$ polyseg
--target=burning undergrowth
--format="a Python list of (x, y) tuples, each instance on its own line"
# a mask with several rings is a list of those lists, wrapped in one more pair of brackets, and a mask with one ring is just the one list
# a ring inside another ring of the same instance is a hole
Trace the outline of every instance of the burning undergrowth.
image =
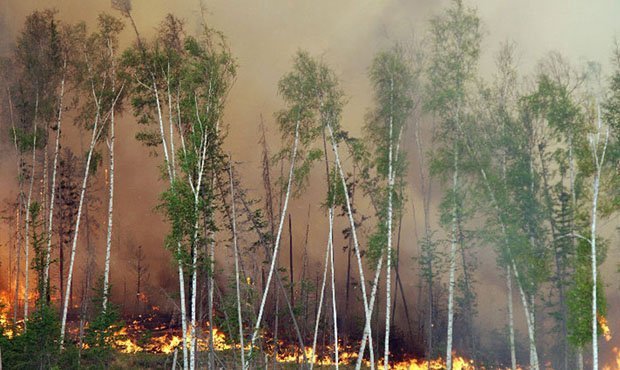
[[(114, 347), (118, 352), (130, 354), (146, 353), (176, 356), (175, 351), (180, 356), (183, 341), (181, 325), (173, 314), (161, 312), (157, 306), (153, 306), (150, 313), (142, 315), (128, 316), (124, 318), (126, 324), (113, 334)], [(272, 361), (275, 356), (278, 363), (287, 364), (300, 364), (307, 361), (319, 366), (332, 366), (336, 364), (333, 345), (318, 344), (314, 355), (310, 344), (302, 349), (299, 344), (280, 339), (275, 339), (273, 333), (264, 330), (261, 335), (263, 340), (261, 351)], [(438, 358), (429, 362), (414, 358), (404, 352), (394, 353), (394, 360), (391, 369), (445, 369), (445, 360)], [(213, 348), (215, 352), (224, 356), (233, 356), (231, 352), (240, 350), (240, 344), (232, 339), (222, 330), (213, 326)], [(339, 355), (338, 364), (343, 365), (354, 365), (358, 357), (359, 343), (340, 343), (338, 351)], [(210, 351), (210, 329), (208, 321), (198, 330), (197, 347), (203, 353)], [(477, 368), (474, 362), (463, 357), (455, 357), (453, 366), (454, 370), (465, 370)], [(73, 341), (78, 342), (79, 331), (78, 322), (72, 322), (69, 333)], [(367, 358), (362, 361), (365, 367), (369, 367), (370, 363)], [(245, 344), (245, 351), (249, 351), (249, 344)], [(192, 339), (188, 336), (188, 342)]]
[[(136, 315), (125, 315), (114, 328), (110, 339), (114, 352), (127, 356), (146, 355), (182, 362), (183, 331), (177, 316), (172, 313), (163, 311), (157, 306), (150, 306), (149, 313)], [(305, 361), (311, 362), (318, 367), (333, 367), (336, 363), (334, 355), (335, 349), (332, 344), (318, 343), (315, 354), (310, 344), (303, 347), (296, 342), (289, 339), (276, 339), (273, 333), (263, 329), (261, 333), (262, 343), (257, 344), (264, 360), (293, 366), (301, 366)], [(197, 343), (198, 352), (205, 356), (211, 349), (210, 337), (213, 336), (213, 349), (221, 361), (234, 362), (241, 348), (239, 342), (230, 336), (222, 329), (215, 326), (211, 328), (206, 322), (195, 330), (198, 334)], [(436, 370), (445, 369), (446, 363), (442, 357), (429, 361), (419, 359), (403, 350), (395, 350), (391, 355), (392, 359), (390, 369), (405, 369), (409, 370), (424, 369)], [(5, 338), (12, 339), (23, 334), (25, 329), (23, 320), (13, 321), (11, 317), (11, 305), (6, 292), (0, 292), (0, 332)], [(80, 339), (90, 326), (90, 322), (80, 322), (79, 318), (72, 315), (68, 325), (67, 344), (72, 344), (83, 350), (89, 350), (89, 345)], [(338, 349), (338, 365), (354, 365), (358, 360), (359, 342), (345, 341), (341, 340)], [(454, 354), (453, 369), (458, 370), (508, 368), (504, 366), (498, 367), (487, 367), (470, 359)], [(613, 347), (613, 356), (603, 370), (620, 370), (620, 349)], [(606, 318), (601, 315), (598, 319), (607, 342), (612, 339), (612, 335), (606, 323)], [(362, 363), (366, 369), (371, 366), (368, 358), (364, 358)], [(382, 358), (374, 360), (381, 369)], [(306, 343), (311, 343), (311, 338), (305, 338)], [(246, 340), (245, 351), (250, 350)], [(192, 336), (188, 335), (188, 346)], [(254, 359), (259, 362), (263, 359)]]

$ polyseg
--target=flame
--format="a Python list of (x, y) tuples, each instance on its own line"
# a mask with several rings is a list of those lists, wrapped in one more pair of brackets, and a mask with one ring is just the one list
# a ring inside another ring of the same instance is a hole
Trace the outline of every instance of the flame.
[[(166, 333), (150, 338), (147, 343), (140, 345), (135, 338), (137, 333), (147, 331), (140, 320), (136, 319), (131, 322), (128, 326), (123, 328), (114, 334), (114, 345), (120, 352), (127, 353), (148, 352), (170, 354), (183, 343), (182, 336), (170, 333)], [(222, 351), (229, 350), (233, 348), (239, 348), (239, 345), (234, 345), (230, 343), (225, 334), (215, 327), (213, 329), (213, 346), (216, 351)], [(197, 338), (196, 340), (198, 349), (202, 351), (206, 351), (210, 349), (208, 335), (205, 332), (206, 338)], [(166, 330), (165, 324), (154, 328), (154, 330)], [(187, 341), (188, 348), (192, 339), (188, 331)], [(150, 321), (153, 317), (147, 317), (144, 321)]]
[[(328, 354), (325, 355), (313, 354), (311, 347), (305, 347), (303, 352), (297, 347), (285, 347), (284, 350), (278, 352), (277, 357), (278, 362), (285, 363), (302, 363), (304, 352), (306, 359), (316, 365), (327, 366), (332, 366), (336, 364), (333, 358), (333, 346), (327, 346)], [(433, 370), (442, 370), (446, 368), (446, 364), (445, 360), (440, 358), (428, 361), (411, 358), (390, 363), (389, 369), (396, 370)], [(339, 347), (339, 364), (345, 365), (349, 365), (357, 361), (358, 355), (356, 348), (344, 345)], [(469, 360), (463, 357), (455, 356), (453, 359), (453, 370), (472, 370), (476, 368), (473, 360)], [(380, 359), (375, 366), (379, 369), (383, 369), (383, 359)], [(366, 360), (361, 361), (366, 367), (370, 367), (370, 362)], [(282, 341), (278, 344), (282, 345)]]
[(611, 365), (607, 365), (603, 367), (603, 370), (616, 370), (620, 369), (620, 351), (618, 347), (615, 347), (611, 350), (614, 354), (613, 364)]
[(148, 303), (148, 298), (146, 294), (142, 292), (138, 293), (137, 292), (137, 296), (138, 300), (144, 303)]
[(8, 337), (9, 339), (13, 338), (14, 334), (12, 329), (10, 328), (8, 319), (7, 318), (10, 308), (9, 300), (9, 296), (7, 292), (1, 290), (0, 295), (0, 326), (4, 335)]
[(152, 338), (151, 342), (145, 346), (145, 350), (149, 352), (154, 352), (168, 354), (172, 353), (182, 342), (182, 338), (175, 335), (167, 334)]
[(602, 330), (602, 333), (606, 341), (609, 342), (612, 338), (611, 332), (606, 319), (605, 317), (601, 315), (597, 315), (597, 320)]
[[(170, 354), (183, 346), (182, 332), (178, 327), (162, 320), (159, 307), (152, 306), (152, 314), (137, 317), (115, 333), (113, 339), (114, 347), (120, 352), (132, 354), (143, 352), (165, 354)], [(279, 347), (276, 356), (277, 361), (281, 363), (295, 363), (299, 364), (305, 359), (319, 366), (331, 366), (335, 365), (333, 345), (324, 346), (313, 353), (311, 346), (301, 349), (297, 346), (280, 341), (273, 343), (265, 334), (266, 342), (265, 349), (268, 355), (275, 355), (275, 344)], [(10, 293), (0, 290), (0, 332), (9, 339), (23, 331), (23, 320), (14, 323), (8, 317), (11, 307)], [(398, 360), (394, 360), (389, 364), (389, 369), (396, 370), (435, 370), (446, 369), (445, 359), (422, 360), (413, 358), (406, 358)], [(239, 350), (241, 346), (228, 338), (226, 334), (217, 327), (213, 327), (213, 348), (217, 351)], [(339, 363), (343, 365), (350, 365), (356, 362), (358, 356), (356, 346), (342, 343), (338, 345), (339, 353)], [(199, 351), (209, 351), (209, 322), (203, 327), (195, 329), (199, 336), (196, 340)], [(453, 370), (471, 370), (481, 367), (473, 361), (455, 354), (453, 358)], [(613, 347), (613, 357), (608, 364), (601, 368), (604, 370), (620, 370), (620, 351), (619, 347)], [(612, 337), (606, 318), (602, 316), (596, 316), (606, 341), (610, 341)], [(77, 337), (79, 328), (69, 327), (68, 332), (69, 336)], [(187, 341), (185, 345), (189, 348), (191, 341), (190, 328), (188, 330)], [(154, 334), (145, 341), (142, 334), (149, 331)], [(383, 360), (379, 359), (376, 365), (377, 369), (383, 369)], [(363, 360), (363, 366), (371, 366), (369, 361)], [(36, 294), (31, 294), (29, 298), (36, 299)], [(249, 351), (249, 343), (244, 347)]]
[(114, 335), (116, 338), (114, 342), (116, 348), (124, 353), (132, 353), (143, 352), (144, 350), (142, 347), (135, 343), (135, 341), (128, 337), (127, 328), (124, 327)]

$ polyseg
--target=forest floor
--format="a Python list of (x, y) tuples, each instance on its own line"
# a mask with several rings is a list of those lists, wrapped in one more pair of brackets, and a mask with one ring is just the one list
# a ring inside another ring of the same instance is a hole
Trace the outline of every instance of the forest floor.
[[(148, 369), (167, 370), (172, 369), (173, 363), (173, 354), (135, 353), (131, 354), (125, 353), (117, 353), (109, 367), (110, 370)], [(241, 365), (239, 364), (239, 360), (234, 357), (239, 355), (237, 354), (218, 352), (219, 364), (218, 369), (241, 369)], [(301, 364), (293, 363), (278, 363), (278, 369), (285, 370), (299, 369)], [(333, 365), (328, 366), (314, 365), (313, 369), (324, 369), (333, 368)], [(342, 365), (338, 368), (345, 370), (354, 369), (354, 365)], [(182, 355), (177, 356), (177, 367), (182, 368)], [(199, 365), (197, 368), (206, 368), (206, 366)], [(367, 368), (362, 366), (363, 369)]]

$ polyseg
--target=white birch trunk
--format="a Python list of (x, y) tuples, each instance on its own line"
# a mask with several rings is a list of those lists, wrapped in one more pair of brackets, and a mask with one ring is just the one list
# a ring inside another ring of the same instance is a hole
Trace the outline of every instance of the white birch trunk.
[(330, 262), (331, 276), (332, 305), (333, 324), (334, 336), (334, 356), (335, 366), (336, 370), (340, 369), (339, 368), (339, 341), (338, 336), (337, 313), (336, 291), (335, 282), (334, 255), (333, 233), (333, 208), (330, 220), (329, 241), (328, 245), (329, 245)]
[(374, 308), (374, 304), (376, 299), (376, 295), (378, 288), (380, 275), (383, 265), (384, 251), (382, 251), (377, 264), (371, 290), (371, 295), (369, 305), (370, 306), (369, 313), (365, 321), (364, 334), (358, 352), (358, 356), (355, 369), (360, 370), (361, 368), (363, 356), (367, 341), (369, 346), (370, 362), (371, 369), (374, 369), (375, 364), (372, 338), (371, 323), (371, 319)]
[[(185, 290), (184, 269), (182, 261), (178, 261), (179, 288), (180, 298), (181, 323), (183, 332), (182, 337), (183, 347), (182, 345), (183, 355), (183, 369), (186, 370), (189, 368), (188, 343), (188, 337), (186, 301)], [(166, 141), (166, 136), (163, 123), (163, 114), (159, 98), (159, 91), (153, 77), (153, 92), (156, 103), (159, 127), (162, 144), (170, 185), (172, 185), (175, 178), (175, 170), (173, 167), (168, 154), (168, 149)], [(178, 123), (180, 128), (180, 109), (178, 100), (177, 98)], [(177, 253), (181, 254), (181, 244), (177, 243)], [(171, 140), (174, 136), (170, 136)]]
[(195, 239), (194, 242), (193, 248), (192, 269), (192, 290), (190, 300), (191, 298), (191, 319), (190, 326), (191, 330), (190, 335), (191, 340), (189, 353), (190, 357), (190, 361), (189, 366), (190, 370), (194, 370), (196, 365), (196, 347), (197, 343), (196, 330), (196, 303), (197, 271), (197, 244)]
[[(189, 368), (188, 361), (187, 324), (186, 300), (185, 291), (184, 270), (183, 265), (179, 260), (178, 265), (178, 270), (180, 291), (180, 299), (181, 321), (183, 334), (182, 337), (183, 343), (182, 347), (183, 353), (183, 369), (186, 370)], [(180, 253), (180, 244), (179, 242), (177, 251)]]
[[(393, 116), (392, 107), (390, 107), (391, 113), (389, 120), (389, 142), (388, 165), (388, 213), (387, 248), (386, 285), (386, 309), (384, 349), (384, 369), (388, 369), (389, 361), (389, 338), (390, 334), (391, 292), (391, 279), (392, 257), (392, 238), (393, 198), (394, 177), (393, 164)], [(393, 79), (391, 82), (391, 90), (393, 95)], [(392, 105), (393, 96), (391, 95), (390, 100)]]
[[(198, 242), (199, 218), (196, 216), (196, 222), (194, 226), (194, 232), (192, 242), (192, 281), (191, 310), (191, 324), (190, 322), (191, 331), (190, 357), (190, 361), (189, 365), (191, 370), (195, 369), (196, 363), (197, 338), (196, 331), (197, 322), (196, 317), (197, 295), (197, 279), (198, 273), (197, 269), (198, 251)], [(191, 176), (187, 179), (194, 194), (194, 211), (197, 216), (199, 211), (198, 206), (204, 171), (206, 160), (208, 141), (208, 131), (201, 121), (198, 111), (196, 97), (194, 97), (196, 107), (196, 116), (201, 129), (203, 133), (199, 149), (200, 151), (197, 171), (198, 177), (196, 186), (194, 186)]]
[(454, 149), (454, 161), (452, 190), (454, 199), (453, 201), (452, 220), (452, 235), (449, 262), (450, 260), (449, 272), (448, 312), (447, 337), (446, 360), (446, 367), (448, 370), (452, 370), (452, 350), (453, 332), (454, 310), (454, 296), (455, 284), (457, 237), (457, 206), (456, 201), (458, 182), (458, 146), (455, 141), (453, 151)]
[[(536, 345), (535, 338), (536, 323), (535, 318), (535, 305), (532, 301), (529, 310), (530, 318), (530, 322), (531, 330), (528, 326), (528, 334), (531, 338), (529, 342), (530, 346), (529, 350), (530, 352), (530, 358), (531, 368), (536, 369), (540, 367), (539, 362)], [(529, 334), (530, 329), (532, 332), (532, 334)]]
[(512, 264), (513, 272), (515, 275), (525, 313), (526, 322), (528, 333), (528, 339), (530, 355), (530, 370), (539, 370), (539, 364), (535, 336), (535, 330), (532, 313), (533, 307), (530, 307), (527, 296), (520, 281), (519, 277), (519, 273), (513, 259)]
[(596, 241), (597, 219), (597, 212), (600, 183), (600, 179), (609, 137), (609, 127), (607, 129), (601, 154), (599, 158), (598, 150), (602, 128), (602, 122), (601, 118), (600, 105), (597, 104), (597, 112), (598, 116), (597, 123), (597, 135), (592, 137), (591, 143), (596, 169), (593, 184), (593, 194), (591, 216), (591, 236), (590, 240), (591, 248), (591, 258), (592, 280), (593, 284), (592, 291), (592, 357), (593, 361), (592, 366), (593, 370), (598, 370), (598, 338), (597, 331), (598, 327), (597, 320), (597, 258)]
[(33, 129), (34, 135), (33, 139), (32, 160), (32, 168), (28, 194), (26, 205), (25, 226), (25, 264), (24, 268), (25, 274), (25, 280), (24, 287), (25, 285), (24, 296), (24, 329), (26, 329), (28, 319), (29, 303), (29, 271), (30, 267), (29, 254), (29, 241), (30, 237), (29, 233), (30, 227), (30, 211), (36, 164), (36, 154), (37, 132), (37, 125), (38, 107), (39, 97), (37, 92), (35, 104), (35, 113), (33, 123), (34, 127)]
[(96, 144), (99, 132), (99, 113), (98, 111), (95, 121), (93, 129), (86, 162), (85, 164), (82, 184), (80, 192), (80, 197), (76, 219), (75, 229), (72, 244), (68, 274), (65, 286), (65, 293), (63, 306), (63, 310), (61, 318), (61, 332), (60, 345), (62, 350), (64, 344), (67, 315), (73, 275), (74, 265), (81, 220), (81, 218), (90, 169), (90, 165), (94, 148)]
[(37, 127), (35, 121), (32, 158), (32, 169), (26, 205), (25, 226), (25, 259), (24, 264), (25, 278), (24, 287), (25, 285), (24, 294), (24, 328), (26, 328), (28, 319), (29, 309), (29, 272), (30, 266), (29, 253), (30, 227), (31, 223), (30, 216), (30, 212), (35, 173), (36, 165), (36, 149)]
[(62, 117), (65, 81), (66, 59), (65, 57), (63, 64), (63, 76), (61, 80), (61, 89), (59, 98), (57, 122), (56, 127), (56, 135), (51, 183), (51, 194), (48, 220), (47, 239), (44, 273), (44, 294), (48, 294), (49, 269), (51, 262), (51, 250), (52, 240), (53, 220), (55, 200), (56, 181), (57, 167), (59, 154), (60, 144)]
[(245, 368), (245, 356), (244, 339), (243, 322), (241, 304), (240, 283), (239, 258), (239, 252), (237, 242), (236, 217), (235, 206), (234, 180), (232, 170), (232, 164), (229, 168), (231, 199), (232, 226), (233, 240), (233, 244), (235, 256), (235, 275), (237, 306), (239, 333), (241, 357), (241, 364), (242, 368)]
[(324, 296), (326, 284), (328, 267), (329, 263), (329, 256), (331, 248), (333, 227), (333, 204), (329, 209), (329, 230), (325, 256), (324, 263), (324, 267), (321, 290), (318, 306), (317, 314), (315, 320), (315, 325), (313, 337), (312, 351), (310, 359), (310, 370), (312, 370), (315, 362), (316, 350), (316, 346), (318, 335), (318, 331), (322, 312), (322, 308), (324, 300)]
[(508, 311), (509, 335), (509, 339), (511, 358), (511, 370), (516, 370), (517, 368), (516, 356), (515, 341), (514, 324), (513, 303), (512, 280), (512, 274), (510, 264), (506, 268), (507, 293)]
[(214, 347), (213, 340), (214, 336), (213, 325), (213, 318), (214, 296), (215, 282), (214, 278), (215, 260), (215, 245), (212, 240), (209, 244), (209, 265), (210, 275), (208, 281), (209, 290), (208, 295), (208, 304), (209, 336), (209, 368), (214, 368)]
[[(113, 219), (114, 191), (115, 169), (115, 117), (114, 106), (110, 113), (110, 126), (108, 148), (109, 146), (109, 188), (108, 219), (106, 242), (106, 249), (104, 267), (104, 279), (103, 286), (102, 309), (105, 313), (108, 305), (109, 287), (110, 264), (112, 239)], [(110, 51), (110, 56), (112, 60), (112, 91), (114, 95), (116, 93), (115, 82), (115, 66), (113, 49), (108, 41), (108, 47)]]
[(113, 218), (114, 192), (115, 170), (115, 125), (114, 112), (111, 113), (109, 148), (109, 168), (110, 166), (109, 175), (109, 189), (108, 220), (106, 242), (106, 248), (104, 268), (104, 281), (102, 303), (103, 312), (106, 312), (108, 303), (109, 288), (110, 265), (112, 240)]
[[(362, 292), (365, 316), (366, 321), (370, 320), (370, 311), (366, 289), (366, 284), (357, 235), (356, 227), (352, 212), (350, 199), (343, 169), (340, 160), (338, 146), (335, 140), (333, 130), (330, 123), (328, 121), (327, 126), (330, 135), (330, 139), (341, 181), (344, 191), (345, 199), (347, 210), (347, 214), (351, 228), (353, 238), (354, 250), (360, 276), (360, 284)], [(374, 357), (372, 348), (370, 352), (371, 356), (371, 368), (374, 368), (374, 361), (372, 361)], [(358, 362), (362, 361), (358, 358)]]
[[(251, 342), (248, 357), (251, 358), (260, 327), (267, 297), (275, 268), (284, 221), (285, 216), (291, 192), (295, 161), (297, 154), (297, 149), (299, 141), (299, 128), (300, 122), (298, 121), (295, 128), (295, 135), (290, 166), (286, 193), (284, 203), (282, 210), (277, 234), (274, 246), (272, 259), (267, 281), (265, 286), (265, 290), (262, 297), (258, 315), (251, 339)], [(249, 363), (246, 363), (245, 369), (249, 369)]]

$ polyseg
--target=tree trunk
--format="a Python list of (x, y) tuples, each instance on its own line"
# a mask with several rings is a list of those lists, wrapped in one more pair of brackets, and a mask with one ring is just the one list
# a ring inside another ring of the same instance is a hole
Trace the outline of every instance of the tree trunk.
[(48, 287), (49, 285), (49, 269), (51, 261), (51, 247), (52, 241), (53, 219), (55, 201), (56, 179), (59, 151), (60, 149), (60, 144), (62, 117), (65, 82), (66, 57), (63, 62), (63, 75), (61, 81), (61, 89), (59, 98), (57, 122), (56, 127), (56, 135), (52, 173), (51, 186), (51, 194), (48, 221), (46, 255), (44, 277), (45, 282), (44, 287), (44, 292), (49, 295)]
[(36, 154), (37, 132), (37, 125), (38, 107), (39, 97), (37, 92), (35, 104), (35, 113), (33, 123), (34, 129), (32, 156), (32, 169), (26, 205), (25, 226), (25, 264), (24, 268), (25, 274), (24, 278), (25, 282), (24, 284), (25, 288), (24, 293), (24, 330), (27, 325), (29, 306), (29, 271), (30, 267), (29, 252), (29, 242), (30, 236), (29, 231), (31, 222), (30, 217), (30, 211), (33, 187), (34, 183), (36, 164)]
[[(286, 194), (281, 214), (278, 231), (274, 245), (273, 254), (270, 268), (264, 293), (263, 294), (255, 327), (251, 338), (250, 351), (248, 355), (251, 358), (260, 326), (271, 281), (274, 273), (279, 247), (286, 211), (291, 192), (294, 168), (295, 161), (297, 154), (297, 148), (299, 141), (299, 127), (300, 123), (298, 120), (295, 130), (295, 139), (293, 147)], [(248, 369), (248, 363), (244, 369)]]
[(516, 370), (517, 368), (515, 342), (514, 324), (513, 305), (512, 280), (512, 275), (510, 264), (506, 268), (507, 293), (508, 311), (509, 335), (509, 339), (511, 358), (511, 370)]
[(533, 317), (531, 313), (532, 308), (528, 302), (528, 298), (519, 279), (519, 273), (513, 259), (512, 264), (513, 272), (515, 275), (525, 313), (526, 322), (528, 333), (528, 339), (530, 355), (530, 369), (535, 370), (539, 370), (538, 356), (536, 347), (534, 323), (532, 319)]
[[(391, 321), (390, 320), (391, 288), (392, 251), (392, 240), (393, 198), (394, 177), (393, 162), (393, 111), (391, 112), (389, 120), (389, 142), (388, 165), (388, 209), (387, 222), (388, 226), (387, 235), (387, 248), (386, 285), (386, 309), (385, 328), (384, 351), (384, 368), (389, 369), (389, 341)], [(390, 109), (392, 110), (392, 103), (393, 97), (391, 94), (390, 99)], [(394, 81), (392, 79), (391, 84), (391, 90), (393, 90)]]
[(99, 134), (99, 113), (98, 111), (92, 131), (91, 141), (89, 147), (87, 158), (84, 169), (84, 174), (80, 192), (80, 196), (74, 234), (72, 244), (67, 280), (65, 286), (65, 291), (62, 316), (61, 317), (61, 335), (60, 342), (61, 350), (64, 346), (65, 333), (66, 325), (66, 321), (69, 305), (69, 298), (71, 290), (76, 251), (79, 234), (81, 217), (82, 213), (87, 186), (90, 170), (90, 164), (92, 159), (93, 153)]
[(17, 138), (17, 133), (13, 116), (13, 104), (10, 89), (7, 87), (7, 92), (9, 107), (9, 111), (12, 128), (13, 140), (14, 145), (18, 160), (17, 167), (17, 175), (19, 190), (16, 215), (16, 236), (17, 240), (16, 251), (16, 263), (15, 267), (16, 271), (15, 278), (15, 284), (13, 312), (13, 322), (17, 322), (17, 316), (19, 308), (19, 283), (21, 263), (21, 251), (23, 239), (21, 226), (23, 217), (24, 195), (22, 170), (23, 168), (23, 160), (21, 152), (19, 149)]
[(294, 308), (295, 305), (294, 281), (294, 273), (293, 250), (293, 245), (292, 224), (291, 215), (289, 212), (288, 216), (289, 232), (289, 255), (290, 281), (290, 285), (291, 303)]
[(597, 331), (598, 327), (597, 318), (597, 266), (596, 234), (597, 228), (597, 214), (598, 200), (602, 167), (605, 158), (605, 154), (609, 138), (609, 127), (606, 131), (605, 140), (600, 157), (599, 158), (598, 149), (602, 127), (601, 115), (600, 111), (600, 107), (597, 103), (598, 123), (596, 137), (593, 137), (591, 141), (592, 150), (595, 162), (596, 170), (593, 182), (593, 194), (591, 216), (591, 234), (590, 238), (591, 250), (592, 288), (592, 352), (593, 370), (598, 370), (598, 338)]
[(273, 370), (277, 370), (277, 361), (279, 349), (279, 342), (278, 338), (279, 328), (279, 308), (280, 304), (279, 299), (279, 293), (280, 289), (279, 285), (276, 285), (275, 292), (276, 298), (275, 307), (274, 338), (274, 342), (273, 365)]
[[(321, 316), (327, 277), (327, 273), (330, 259), (329, 258), (331, 248), (333, 228), (333, 221), (334, 215), (333, 204), (329, 209), (329, 229), (328, 238), (324, 262), (324, 268), (321, 288), (320, 292), (320, 296), (315, 320), (315, 326), (314, 330), (313, 339), (312, 349), (310, 361), (310, 370), (312, 370), (315, 362), (317, 358), (316, 355), (316, 346), (318, 335), (318, 333)], [(336, 348), (337, 351), (337, 345)]]
[(235, 277), (238, 319), (241, 359), (241, 367), (245, 369), (245, 356), (244, 339), (243, 322), (241, 306), (240, 284), (239, 261), (239, 253), (237, 243), (236, 217), (235, 208), (235, 203), (234, 182), (232, 172), (232, 163), (229, 168), (231, 198), (232, 227), (234, 252), (235, 256)]
[[(103, 312), (106, 312), (108, 303), (109, 293), (109, 286), (110, 264), (112, 238), (113, 220), (114, 189), (115, 171), (115, 117), (114, 106), (110, 113), (110, 119), (109, 140), (108, 144), (109, 152), (109, 193), (107, 234), (106, 239), (106, 249), (104, 267), (104, 276), (102, 304), (102, 308)], [(114, 54), (109, 42), (108, 45), (112, 62), (112, 91), (114, 95), (116, 93), (115, 84), (115, 75)]]
[(329, 242), (328, 243), (329, 247), (331, 276), (331, 282), (333, 318), (334, 342), (334, 359), (336, 370), (340, 369), (339, 368), (339, 344), (338, 333), (337, 312), (336, 293), (335, 280), (334, 257), (333, 234), (333, 209), (332, 212), (332, 216), (330, 222)]
[[(369, 323), (370, 317), (370, 309), (368, 303), (368, 297), (366, 291), (366, 285), (360, 251), (355, 222), (353, 216), (352, 208), (344, 173), (340, 160), (338, 149), (338, 145), (335, 139), (333, 130), (329, 121), (326, 125), (330, 136), (330, 139), (335, 158), (337, 170), (338, 169), (344, 191), (347, 213), (353, 239), (354, 251), (356, 256), (360, 278), (360, 284), (362, 292), (365, 316), (365, 318)], [(371, 349), (371, 368), (374, 368), (374, 356)], [(358, 359), (358, 363), (361, 365), (361, 359)]]
[(383, 250), (379, 258), (376, 268), (371, 291), (370, 303), (369, 304), (370, 308), (368, 317), (365, 322), (364, 332), (358, 353), (358, 358), (356, 364), (356, 370), (360, 370), (367, 341), (369, 342), (370, 365), (371, 369), (375, 367), (374, 360), (374, 352), (372, 340), (371, 320), (374, 309), (379, 283), (380, 274), (382, 270), (384, 254), (385, 254), (385, 250)]
[(452, 370), (452, 351), (453, 333), (454, 311), (454, 297), (455, 283), (456, 263), (457, 229), (457, 204), (456, 200), (458, 188), (458, 145), (456, 140), (453, 147), (454, 152), (452, 191), (453, 200), (451, 241), (451, 245), (449, 259), (450, 263), (449, 272), (448, 320), (447, 333), (446, 364), (447, 370)]

